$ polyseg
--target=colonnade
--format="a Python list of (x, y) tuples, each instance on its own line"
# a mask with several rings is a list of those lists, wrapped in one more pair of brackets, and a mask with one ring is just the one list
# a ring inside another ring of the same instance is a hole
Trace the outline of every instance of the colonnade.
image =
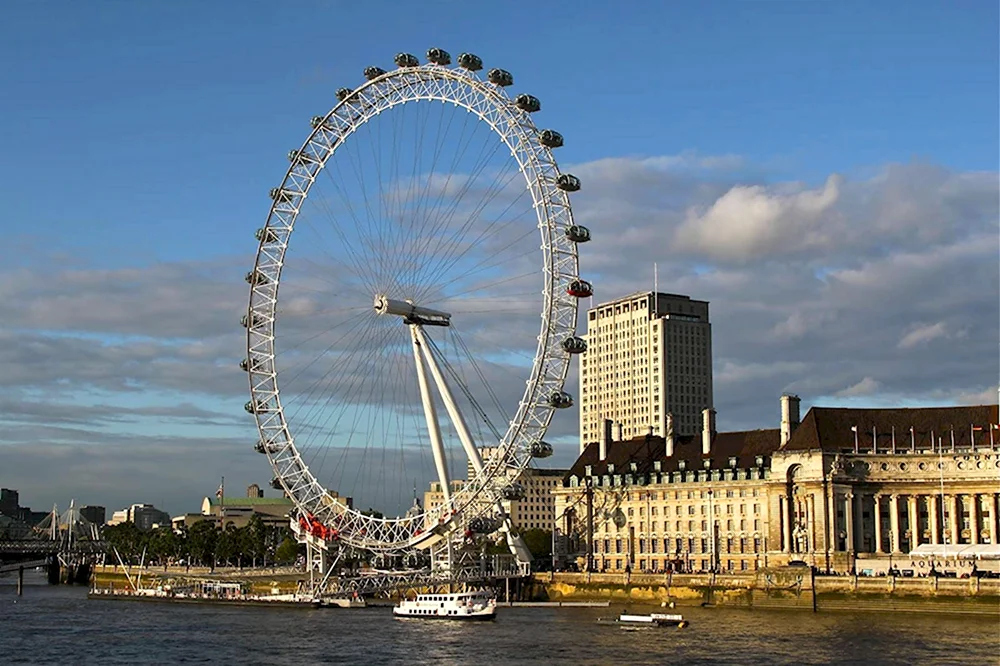
[[(836, 517), (836, 503), (842, 511), (842, 518), (835, 521), (836, 535), (842, 538), (846, 550), (855, 552), (900, 553), (905, 540), (909, 551), (924, 543), (932, 544), (971, 545), (1000, 542), (1000, 524), (997, 519), (1000, 500), (997, 493), (954, 493), (938, 494), (870, 493), (861, 491), (838, 494), (831, 501), (831, 517)], [(874, 543), (865, 543), (866, 527), (870, 527)], [(862, 515), (869, 506), (873, 517), (866, 523)], [(789, 543), (787, 528), (783, 522), (783, 543)], [(883, 509), (888, 511), (888, 525), (884, 524)], [(964, 517), (968, 515), (968, 528), (965, 527)], [(922, 525), (921, 516), (927, 517)]]

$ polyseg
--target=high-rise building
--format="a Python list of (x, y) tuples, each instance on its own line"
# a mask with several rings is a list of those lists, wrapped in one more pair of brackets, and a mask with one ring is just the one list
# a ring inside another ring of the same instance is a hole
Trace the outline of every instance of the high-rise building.
[(80, 508), (80, 516), (96, 526), (104, 525), (106, 518), (106, 509), (104, 506), (94, 505), (87, 505)]
[(667, 431), (667, 415), (672, 415), (674, 434), (688, 437), (700, 432), (702, 411), (713, 406), (711, 325), (709, 321), (709, 304), (683, 295), (648, 292), (640, 292), (588, 309), (586, 340), (589, 345), (580, 362), (580, 450), (604, 437), (604, 424), (607, 419), (614, 423), (611, 438), (620, 440), (650, 433), (664, 437)]
[(17, 518), (19, 507), (19, 495), (17, 490), (4, 488), (0, 490), (0, 515), (4, 515), (10, 518)]

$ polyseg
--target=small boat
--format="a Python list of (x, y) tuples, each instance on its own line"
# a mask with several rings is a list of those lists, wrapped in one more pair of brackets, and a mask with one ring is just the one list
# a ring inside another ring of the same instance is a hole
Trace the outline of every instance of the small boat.
[(420, 594), (413, 600), (402, 599), (393, 609), (393, 616), (405, 618), (460, 620), (493, 620), (496, 616), (496, 600), (492, 593), (480, 591), (443, 594)]
[(684, 628), (688, 626), (688, 622), (679, 614), (652, 613), (644, 615), (626, 613), (622, 613), (616, 618), (599, 618), (598, 622), (604, 624), (613, 624), (622, 626), (624, 628), (636, 628), (644, 626), (649, 627), (660, 627), (675, 626), (679, 628)]

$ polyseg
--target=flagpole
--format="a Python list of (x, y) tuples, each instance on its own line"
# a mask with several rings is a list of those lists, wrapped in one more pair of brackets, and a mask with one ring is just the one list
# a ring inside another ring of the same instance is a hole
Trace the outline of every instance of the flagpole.
[(859, 452), (858, 429), (856, 425), (851, 428), (854, 434), (854, 454), (858, 454)]
[(877, 432), (876, 427), (877, 426), (873, 425), (873, 453), (877, 453)]
[(954, 453), (955, 449), (954, 428), (952, 427), (950, 431), (951, 445), (951, 452)]
[(219, 515), (220, 531), (224, 531), (225, 527), (224, 516), (224, 501), (225, 497), (224, 488), (224, 476), (221, 476), (221, 482), (219, 491), (220, 499), (220, 508)]
[(915, 452), (915, 430), (914, 426), (911, 426), (910, 430), (911, 440), (911, 452)]
[(891, 448), (891, 452), (894, 456), (896, 453), (895, 429), (894, 425), (893, 424), (892, 429)]
[(971, 452), (974, 453), (975, 451), (975, 441), (974, 436), (975, 429), (974, 424), (970, 424), (970, 440)]

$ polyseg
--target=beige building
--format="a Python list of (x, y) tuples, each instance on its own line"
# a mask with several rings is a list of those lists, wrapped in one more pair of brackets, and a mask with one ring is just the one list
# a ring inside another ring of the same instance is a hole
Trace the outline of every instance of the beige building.
[(708, 302), (693, 300), (687, 296), (649, 292), (641, 292), (588, 309), (586, 341), (588, 346), (580, 361), (580, 451), (603, 438), (605, 420), (613, 421), (612, 439), (620, 440), (646, 434), (652, 428), (653, 435), (663, 435), (666, 430), (666, 414), (673, 413), (675, 432), (680, 435), (695, 435), (699, 430), (702, 410), (713, 405), (711, 328)]
[(705, 410), (702, 434), (660, 437), (652, 435), (588, 446), (557, 489), (556, 511), (562, 550), (584, 563), (589, 549), (595, 570), (739, 571), (800, 561), (825, 571), (850, 572), (859, 560), (895, 560), (926, 544), (973, 545), (998, 543), (998, 492), (1000, 488), (1000, 438), (997, 406), (902, 409), (850, 409), (813, 407), (799, 424), (799, 402), (796, 396), (783, 396), (780, 428), (742, 432), (715, 432), (713, 413)]

